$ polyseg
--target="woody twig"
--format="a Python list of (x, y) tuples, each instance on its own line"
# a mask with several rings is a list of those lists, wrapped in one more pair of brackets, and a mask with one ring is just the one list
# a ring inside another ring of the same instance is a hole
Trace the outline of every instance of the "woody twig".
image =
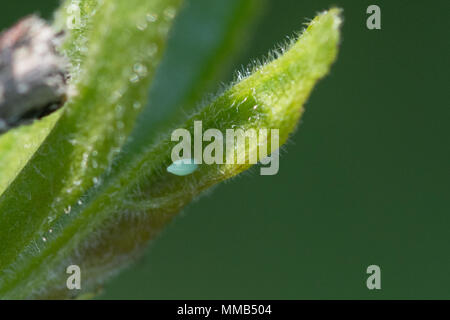
[(0, 133), (8, 130), (13, 127), (24, 124), (48, 114), (59, 108), (64, 103), (67, 87), (66, 83), (67, 77), (67, 63), (64, 57), (55, 50), (62, 39), (62, 33), (57, 33), (43, 20), (36, 16), (30, 16), (23, 19), (0, 35)]

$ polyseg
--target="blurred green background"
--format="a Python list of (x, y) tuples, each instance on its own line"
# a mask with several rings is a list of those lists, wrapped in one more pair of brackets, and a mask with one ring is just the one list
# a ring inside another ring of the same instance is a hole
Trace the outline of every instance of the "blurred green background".
[[(149, 248), (144, 258), (109, 282), (101, 299), (224, 299), (411, 298), (450, 298), (450, 232), (449, 71), (449, 1), (426, 1), (270, 0), (251, 37), (228, 73), (230, 79), (234, 69), (264, 55), (278, 43), (303, 28), (303, 23), (320, 11), (334, 5), (344, 8), (343, 39), (338, 60), (328, 77), (317, 86), (306, 106), (306, 111), (299, 129), (286, 146), (280, 160), (280, 173), (275, 176), (261, 176), (254, 170), (220, 186), (188, 207)], [(59, 0), (1, 1), (0, 28), (4, 28), (26, 14), (38, 12), (48, 19)], [(380, 265), (382, 273), (382, 290), (369, 291), (366, 287), (366, 267), (372, 264)], [(380, 5), (382, 14), (382, 30), (366, 29), (366, 8), (371, 4)]]

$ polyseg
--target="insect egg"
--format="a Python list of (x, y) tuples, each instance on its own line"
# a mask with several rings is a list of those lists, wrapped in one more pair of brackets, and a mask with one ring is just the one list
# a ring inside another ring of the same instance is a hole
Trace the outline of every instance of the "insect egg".
[(180, 159), (182, 160), (177, 160), (172, 163), (167, 169), (168, 172), (178, 176), (185, 176), (191, 174), (198, 169), (198, 165), (195, 163), (193, 159)]

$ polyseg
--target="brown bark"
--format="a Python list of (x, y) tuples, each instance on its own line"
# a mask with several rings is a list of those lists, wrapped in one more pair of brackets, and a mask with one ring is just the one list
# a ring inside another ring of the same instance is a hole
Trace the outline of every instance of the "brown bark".
[(62, 39), (62, 34), (56, 32), (43, 20), (35, 16), (28, 16), (0, 35), (0, 132), (6, 131), (12, 127), (27, 123), (50, 113), (59, 108), (64, 103), (67, 87), (66, 83), (67, 73), (67, 63), (64, 57), (56, 51), (56, 47)]

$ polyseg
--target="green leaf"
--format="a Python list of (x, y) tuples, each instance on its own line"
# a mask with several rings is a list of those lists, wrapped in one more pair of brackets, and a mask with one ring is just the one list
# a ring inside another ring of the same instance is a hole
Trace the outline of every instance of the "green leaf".
[(59, 111), (41, 120), (43, 121), (37, 121), (31, 125), (21, 127), (8, 131), (6, 134), (0, 135), (0, 195), (14, 179), (20, 171), (30, 159), (46, 137), (61, 114), (61, 111)]
[[(98, 7), (88, 37), (85, 48), (79, 48), (81, 52), (88, 52), (83, 63), (76, 86), (77, 94), (68, 102), (62, 115), (47, 138), (0, 199), (0, 238), (6, 240), (0, 245), (1, 259), (0, 294), (10, 297), (27, 297), (44, 286), (49, 272), (60, 257), (70, 255), (70, 251), (76, 248), (78, 241), (77, 237), (71, 239), (70, 243), (60, 250), (51, 248), (66, 242), (68, 233), (65, 227), (78, 219), (76, 214), (68, 215), (64, 213), (82, 203), (84, 193), (98, 184), (98, 176), (108, 168), (110, 162), (116, 156), (130, 131), (140, 110), (139, 106), (146, 100), (149, 85), (162, 54), (170, 26), (181, 1), (177, 0), (145, 1), (131, 0), (127, 1), (103, 1)], [(156, 22), (149, 21), (149, 15), (157, 15)]]
[[(70, 99), (56, 125), (38, 150), (0, 198), (0, 294), (3, 298), (58, 297), (72, 296), (65, 286), (65, 268), (71, 264), (80, 265), (83, 276), (83, 293), (95, 291), (96, 285), (134, 258), (183, 207), (204, 190), (249, 168), (251, 164), (233, 165), (201, 165), (190, 175), (176, 176), (166, 170), (171, 164), (171, 132), (177, 128), (187, 128), (192, 134), (194, 121), (202, 121), (204, 129), (216, 128), (224, 132), (229, 128), (278, 128), (280, 133), (280, 142), (284, 143), (296, 126), (304, 104), (317, 80), (326, 74), (337, 53), (340, 19), (338, 9), (333, 9), (316, 17), (299, 39), (273, 55), (278, 58), (258, 67), (210, 102), (196, 108), (197, 102), (220, 73), (220, 66), (237, 45), (241, 28), (246, 25), (256, 5), (253, 1), (223, 1), (223, 16), (212, 19), (204, 18), (213, 31), (214, 37), (202, 47), (188, 46), (184, 62), (189, 63), (180, 80), (175, 77), (183, 66), (174, 61), (174, 52), (183, 40), (179, 38), (170, 49), (156, 72), (174, 11), (180, 7), (180, 0), (148, 1), (100, 1), (85, 33), (73, 37), (87, 36), (86, 48), (66, 49), (80, 65), (75, 84), (78, 94)], [(203, 17), (181, 17), (178, 23), (194, 34), (200, 32), (194, 21), (203, 21)], [(245, 144), (236, 146), (242, 152), (246, 152)], [(272, 152), (277, 150), (268, 142)]]

